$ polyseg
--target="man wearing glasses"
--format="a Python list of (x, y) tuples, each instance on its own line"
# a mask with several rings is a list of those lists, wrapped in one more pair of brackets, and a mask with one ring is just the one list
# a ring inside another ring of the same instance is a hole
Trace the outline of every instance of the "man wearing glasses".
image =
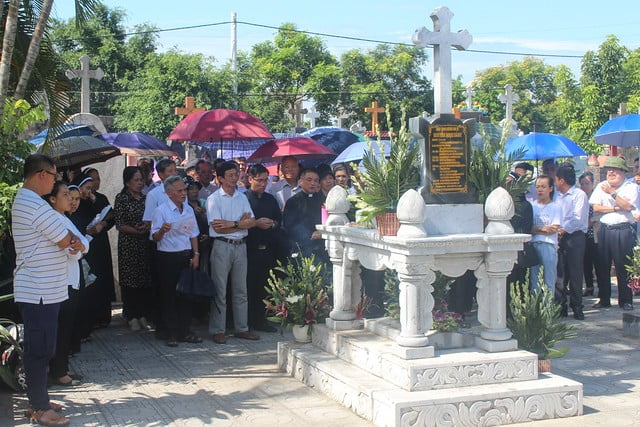
[(50, 157), (40, 154), (35, 154), (26, 158), (24, 166), (24, 185), (18, 192), (12, 208), (12, 230), (16, 251), (16, 268), (14, 274), (14, 298), (21, 312), (24, 325), (24, 365), (29, 403), (29, 413), (33, 421), (48, 425), (66, 425), (70, 420), (54, 411), (61, 408), (59, 404), (51, 403), (47, 390), (47, 372), (50, 358), (54, 355), (60, 303), (68, 299), (67, 284), (67, 252), (74, 254), (81, 248), (81, 241), (69, 231), (58, 215), (42, 197), (50, 193), (57, 178), (56, 166)]

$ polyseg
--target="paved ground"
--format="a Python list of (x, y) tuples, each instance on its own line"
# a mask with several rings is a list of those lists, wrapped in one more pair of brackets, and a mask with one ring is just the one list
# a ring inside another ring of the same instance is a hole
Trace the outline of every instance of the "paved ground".
[[(86, 384), (76, 388), (51, 388), (51, 395), (57, 401), (64, 401), (68, 408), (64, 413), (71, 417), (73, 426), (197, 426), (201, 425), (230, 426), (348, 426), (371, 425), (341, 406), (276, 369), (276, 342), (292, 338), (287, 334), (262, 334), (263, 340), (252, 342), (230, 338), (225, 346), (216, 345), (207, 339), (202, 345), (185, 344), (173, 349), (154, 339), (152, 333), (128, 332), (117, 316), (112, 326), (94, 333), (94, 340), (83, 347), (82, 353), (72, 360), (73, 369), (85, 376)], [(564, 420), (553, 420), (530, 424), (537, 426), (640, 426), (640, 340), (622, 337), (622, 311), (615, 307), (603, 310), (585, 309), (586, 322), (569, 321), (580, 325), (578, 337), (567, 342), (571, 350), (565, 358), (553, 360), (553, 372), (584, 383), (585, 416)], [(4, 389), (0, 394), (0, 425), (30, 425), (20, 412), (26, 405), (25, 395), (12, 395)], [(585, 306), (589, 308), (595, 299), (585, 297)], [(636, 312), (640, 312), (640, 298), (636, 298)]]

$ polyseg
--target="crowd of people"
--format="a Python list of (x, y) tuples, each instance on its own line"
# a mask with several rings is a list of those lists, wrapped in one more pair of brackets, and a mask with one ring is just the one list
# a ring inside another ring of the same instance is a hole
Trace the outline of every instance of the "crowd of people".
[[(304, 169), (294, 157), (283, 158), (279, 166), (280, 180), (273, 181), (262, 164), (247, 166), (245, 159), (207, 161), (199, 160), (181, 176), (173, 160), (140, 159), (137, 166), (127, 166), (122, 173), (122, 190), (116, 195), (113, 206), (100, 191), (100, 175), (96, 169), (72, 170), (60, 174), (51, 158), (36, 153), (25, 160), (24, 185), (18, 192), (12, 211), (12, 228), (17, 256), (13, 291), (24, 325), (24, 362), (29, 402), (28, 412), (33, 420), (48, 425), (66, 425), (70, 420), (58, 413), (60, 406), (49, 400), (47, 385), (73, 386), (81, 383), (82, 377), (70, 369), (68, 358), (80, 351), (82, 343), (90, 340), (94, 329), (108, 326), (111, 320), (111, 304), (115, 299), (113, 269), (108, 231), (115, 226), (118, 232), (118, 270), (124, 318), (132, 331), (155, 329), (156, 337), (171, 347), (203, 340), (191, 330), (192, 318), (209, 319), (208, 331), (215, 344), (225, 344), (229, 325), (237, 339), (259, 340), (255, 331), (275, 332), (275, 328), (267, 321), (263, 300), (270, 270), (296, 252), (306, 256), (314, 255), (319, 262), (329, 262), (324, 245), (315, 225), (321, 223), (323, 204), (328, 192), (336, 183), (333, 169), (327, 165)], [(175, 291), (182, 272), (189, 268), (205, 273), (213, 282), (216, 297), (199, 301)], [(352, 193), (346, 165), (338, 165), (339, 183)], [(160, 182), (153, 180), (154, 170)]]
[[(537, 176), (533, 185), (522, 196), (515, 223), (517, 232), (532, 234), (532, 244), (537, 260), (526, 266), (530, 268), (530, 290), (535, 290), (542, 286), (553, 292), (557, 303), (561, 305), (561, 316), (568, 316), (569, 306), (575, 319), (584, 321), (583, 296), (593, 295), (596, 284), (598, 301), (593, 307), (597, 309), (611, 307), (611, 264), (615, 266), (618, 289), (618, 306), (624, 310), (633, 310), (633, 299), (626, 268), (636, 242), (636, 224), (640, 219), (640, 200), (638, 196), (640, 176), (636, 159), (632, 178), (625, 175), (629, 171), (624, 158), (618, 157), (609, 157), (604, 165), (607, 177), (596, 186), (592, 172), (585, 172), (577, 178), (573, 164), (567, 163), (557, 164), (552, 160), (543, 161), (543, 173)], [(532, 176), (534, 169), (531, 164), (524, 162), (516, 164), (510, 180), (517, 180), (525, 176)], [(516, 265), (508, 281), (523, 283), (525, 270), (522, 265)]]
[[(303, 168), (295, 157), (283, 157), (278, 167), (279, 179), (274, 180), (265, 166), (258, 164), (248, 166), (245, 159), (197, 161), (180, 175), (174, 160), (141, 158), (136, 166), (128, 166), (122, 172), (122, 189), (115, 197), (113, 207), (100, 191), (100, 172), (92, 168), (59, 174), (52, 159), (36, 153), (25, 160), (24, 185), (18, 192), (11, 216), (17, 256), (14, 291), (24, 324), (24, 365), (28, 383), (29, 413), (35, 421), (62, 426), (70, 421), (56, 412), (61, 408), (48, 399), (47, 380), (64, 387), (80, 384), (82, 377), (70, 369), (69, 357), (81, 350), (81, 343), (91, 339), (91, 330), (107, 326), (111, 320), (111, 302), (115, 300), (113, 269), (108, 230), (115, 226), (118, 232), (117, 259), (124, 320), (132, 331), (151, 330), (170, 347), (203, 341), (191, 328), (193, 319), (208, 320), (208, 333), (215, 344), (225, 344), (228, 337), (258, 341), (257, 331), (272, 332), (276, 329), (267, 321), (263, 301), (269, 273), (279, 260), (285, 262), (294, 252), (326, 263), (330, 262), (316, 225), (322, 222), (325, 198), (333, 186), (340, 185), (349, 193), (355, 192), (350, 179), (357, 179), (346, 164)], [(611, 306), (611, 262), (615, 265), (619, 288), (618, 305), (625, 310), (634, 309), (625, 266), (636, 242), (636, 223), (640, 218), (637, 159), (633, 178), (625, 179), (627, 167), (623, 158), (610, 157), (605, 165), (606, 179), (595, 186), (593, 174), (587, 172), (578, 177), (572, 164), (544, 161), (543, 171), (528, 190), (517, 197), (517, 213), (512, 221), (516, 232), (531, 233), (535, 261), (528, 264), (520, 256), (508, 281), (522, 283), (529, 266), (532, 291), (543, 285), (553, 291), (565, 317), (570, 306), (576, 319), (584, 320), (582, 297), (594, 293), (594, 270), (599, 298), (595, 308)], [(214, 298), (195, 300), (175, 291), (183, 271), (197, 270), (210, 278), (216, 293)], [(365, 290), (381, 308), (383, 281), (379, 275), (362, 272)], [(533, 173), (532, 164), (519, 163), (509, 179), (516, 181)], [(153, 180), (154, 171), (160, 182)]]

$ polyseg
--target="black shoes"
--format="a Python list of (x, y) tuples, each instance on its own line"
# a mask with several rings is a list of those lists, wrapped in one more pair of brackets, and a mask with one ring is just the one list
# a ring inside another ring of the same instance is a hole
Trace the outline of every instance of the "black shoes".
[(574, 319), (579, 320), (584, 320), (585, 318), (584, 314), (581, 308), (577, 310), (574, 310), (573, 315)]
[(611, 304), (609, 303), (605, 303), (599, 302), (595, 304), (591, 307), (598, 309), (603, 308), (607, 308), (611, 307)]
[(634, 308), (632, 304), (630, 303), (623, 303), (621, 307), (623, 310), (628, 311), (634, 310)]
[(560, 315), (562, 317), (568, 317), (568, 309), (566, 305), (562, 305)]

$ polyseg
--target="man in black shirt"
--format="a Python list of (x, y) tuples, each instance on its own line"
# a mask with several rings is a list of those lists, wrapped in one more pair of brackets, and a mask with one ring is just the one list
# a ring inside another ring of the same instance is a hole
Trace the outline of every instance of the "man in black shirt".
[(263, 301), (266, 297), (265, 287), (269, 276), (269, 272), (276, 264), (281, 217), (281, 213), (278, 203), (273, 195), (265, 192), (268, 179), (268, 171), (263, 165), (258, 164), (250, 167), (247, 172), (250, 188), (245, 194), (254, 213), (256, 225), (249, 230), (247, 241), (248, 274), (247, 278), (248, 308), (248, 322), (251, 329), (267, 332), (276, 332), (275, 328), (268, 323), (265, 317), (265, 307)]

